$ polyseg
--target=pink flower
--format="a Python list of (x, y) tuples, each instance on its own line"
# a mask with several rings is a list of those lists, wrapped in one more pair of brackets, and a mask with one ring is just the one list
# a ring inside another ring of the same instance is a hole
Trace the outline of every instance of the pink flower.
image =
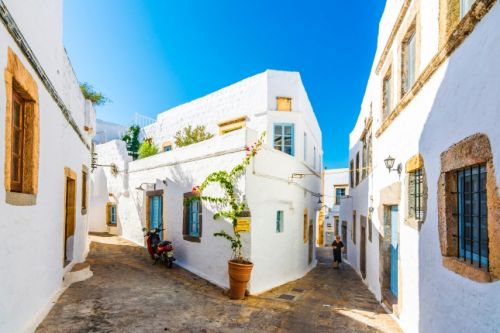
[(200, 194), (200, 186), (193, 186), (192, 189), (192, 194), (196, 196), (199, 196)]

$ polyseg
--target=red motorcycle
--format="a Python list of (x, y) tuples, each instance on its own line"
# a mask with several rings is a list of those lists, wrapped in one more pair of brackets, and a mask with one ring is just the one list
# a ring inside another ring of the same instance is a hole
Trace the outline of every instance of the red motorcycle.
[[(172, 268), (173, 262), (176, 260), (174, 256), (174, 248), (171, 242), (166, 240), (162, 241), (160, 239), (159, 233), (165, 229), (154, 228), (148, 231), (147, 231), (144, 237), (148, 237), (146, 241), (148, 251), (155, 264), (160, 260), (164, 264), (169, 268)], [(143, 228), (143, 231), (146, 231), (146, 228)]]

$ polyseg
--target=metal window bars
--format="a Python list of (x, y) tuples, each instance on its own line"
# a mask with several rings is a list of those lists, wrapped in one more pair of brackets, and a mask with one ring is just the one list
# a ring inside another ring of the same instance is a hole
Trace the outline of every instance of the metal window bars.
[(480, 267), (489, 268), (488, 255), (487, 212), (486, 181), (487, 173), (485, 165), (479, 165), (457, 171), (457, 213), (458, 221), (457, 225), (458, 229), (458, 257), (465, 261), (469, 260), (471, 264), (476, 264)]

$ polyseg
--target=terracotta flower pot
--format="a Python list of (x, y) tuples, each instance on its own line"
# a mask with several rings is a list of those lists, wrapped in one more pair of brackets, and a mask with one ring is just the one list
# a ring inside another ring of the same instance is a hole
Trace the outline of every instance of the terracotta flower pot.
[(229, 294), (231, 299), (239, 300), (240, 299), (244, 299), (248, 283), (250, 279), (252, 268), (253, 270), (253, 263), (240, 263), (229, 261), (228, 264), (228, 270), (230, 282), (230, 290)]

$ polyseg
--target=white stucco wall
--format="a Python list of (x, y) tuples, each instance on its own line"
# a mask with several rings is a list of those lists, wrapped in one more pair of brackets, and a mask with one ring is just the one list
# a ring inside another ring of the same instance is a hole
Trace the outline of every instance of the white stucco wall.
[[(83, 261), (88, 250), (87, 235), (88, 228), (87, 216), (81, 213), (81, 190), (83, 165), (90, 169), (90, 152), (80, 140), (43, 84), (3, 24), (0, 28), (0, 68), (6, 68), (8, 47), (10, 47), (30, 73), (38, 86), (40, 116), (39, 121), (40, 138), (39, 155), (38, 191), (35, 205), (27, 206), (17, 206), (6, 203), (6, 194), (3, 188), (0, 192), (1, 239), (0, 246), (2, 272), (0, 278), (0, 332), (19, 332), (32, 330), (52, 303), (62, 285), (63, 274), (76, 262)], [(37, 58), (83, 133), (85, 110), (85, 102), (79, 90), (76, 79), (68, 61), (62, 43), (62, 1), (53, 1), (49, 3), (40, 0), (14, 1), (4, 1)], [(63, 268), (64, 240), (65, 166), (77, 173), (76, 188), (76, 224), (72, 251), (73, 259), (71, 264)], [(0, 175), (4, 175), (5, 153), (4, 135), (0, 135)], [(0, 91), (0, 105), (6, 106), (6, 91), (3, 87)], [(0, 107), (0, 119), (5, 119), (5, 107)], [(5, 120), (0, 125), (0, 133), (5, 133)], [(85, 142), (90, 143), (91, 137), (85, 134)]]
[[(349, 262), (359, 271), (359, 216), (367, 214), (369, 207), (374, 207), (373, 218), (373, 240), (367, 250), (367, 277), (364, 281), (380, 300), (381, 296), (379, 273), (378, 233), (383, 225), (383, 205), (387, 204), (379, 193), (391, 185), (402, 190), (399, 205), (400, 313), (399, 322), (406, 332), (441, 332), (451, 328), (458, 332), (493, 332), (500, 327), (500, 309), (497, 296), (500, 292), (500, 282), (478, 283), (451, 272), (443, 266), (439, 242), (437, 218), (437, 188), (440, 171), (440, 154), (454, 144), (475, 133), (484, 133), (489, 137), (495, 165), (499, 164), (500, 136), (496, 125), (500, 120), (500, 99), (498, 93), (500, 68), (497, 60), (500, 54), (499, 40), (500, 5), (496, 4), (464, 42), (438, 70), (417, 95), (380, 137), (373, 139), (373, 173), (350, 192), (353, 200), (341, 208), (342, 219), (352, 219), (352, 209), (357, 211), (358, 246), (354, 248), (351, 241), (348, 245)], [(370, 105), (373, 105), (373, 133), (381, 126), (381, 86), (383, 71), (377, 76), (375, 69), (386, 40), (398, 14), (402, 0), (387, 4), (380, 26), (378, 49), (357, 123), (350, 135), (350, 159), (355, 160), (356, 151), (361, 151), (359, 139), (363, 130), (365, 118), (370, 117)], [(428, 188), (427, 215), (420, 232), (404, 223), (407, 210), (407, 190), (405, 184), (404, 164), (411, 157), (419, 153), (423, 156)], [(420, 1), (420, 19), (422, 24), (419, 74), (438, 50), (438, 1)], [(388, 173), (383, 161), (389, 154), (397, 159), (395, 165), (403, 163), (403, 172), (400, 178), (395, 172)], [(388, 58), (393, 64), (393, 69), (400, 68), (399, 51), (395, 42)], [(393, 91), (400, 91), (398, 79), (393, 82)], [(499, 180), (500, 173), (497, 166), (495, 176)]]
[[(145, 224), (145, 192), (137, 189), (141, 184), (156, 184), (156, 189), (164, 190), (164, 224), (166, 228), (165, 237), (173, 242), (178, 264), (219, 286), (228, 287), (227, 261), (231, 256), (230, 246), (225, 240), (213, 237), (213, 233), (222, 230), (232, 233), (230, 222), (213, 221), (214, 208), (207, 204), (203, 204), (203, 230), (200, 244), (183, 240), (183, 194), (191, 191), (193, 185), (199, 185), (211, 172), (222, 169), (229, 170), (241, 161), (245, 155), (244, 146), (252, 144), (258, 139), (257, 132), (250, 130), (239, 130), (204, 142), (128, 163), (128, 180), (122, 181), (122, 172), (127, 166), (119, 167), (120, 173), (114, 177), (105, 169), (94, 173), (94, 181), (107, 183), (107, 192), (101, 184), (95, 184), (93, 189), (102, 188), (105, 194), (97, 194), (93, 201), (93, 211), (99, 212), (94, 217), (103, 219), (100, 223), (91, 219), (91, 225), (94, 231), (107, 231), (103, 214), (109, 193), (113, 193), (117, 198), (118, 218), (118, 231), (122, 236), (139, 244), (144, 244), (142, 229)], [(245, 254), (255, 265), (249, 289), (251, 293), (258, 293), (302, 276), (315, 265), (314, 253), (312, 262), (308, 263), (308, 243), (303, 243), (303, 211), (306, 206), (314, 226), (317, 199), (306, 191), (318, 193), (320, 185), (319, 174), (298, 184), (289, 183), (289, 178), (293, 172), (311, 173), (311, 169), (288, 155), (267, 147), (255, 157), (255, 164), (240, 181), (239, 189), (245, 196), (252, 213), (251, 232), (243, 235)], [(123, 155), (124, 144), (118, 140), (97, 146), (98, 156), (103, 156), (103, 164), (113, 161), (117, 163)], [(276, 234), (275, 218), (277, 209), (285, 210), (285, 233)]]

